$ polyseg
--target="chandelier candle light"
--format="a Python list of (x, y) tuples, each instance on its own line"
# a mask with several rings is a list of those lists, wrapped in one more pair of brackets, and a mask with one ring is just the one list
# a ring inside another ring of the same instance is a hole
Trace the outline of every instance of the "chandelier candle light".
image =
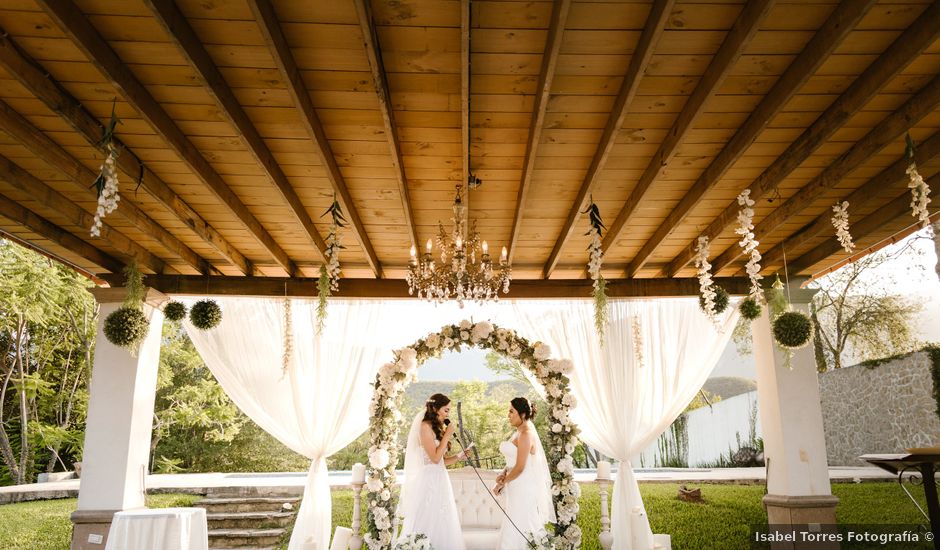
[(462, 202), (461, 188), (458, 184), (453, 209), (453, 226), (450, 236), (446, 233), (443, 224), (439, 224), (438, 247), (440, 251), (440, 262), (435, 262), (432, 255), (433, 247), (432, 239), (428, 239), (425, 252), (419, 260), (415, 246), (411, 247), (408, 273), (406, 277), (409, 287), (409, 293), (432, 302), (440, 303), (454, 298), (462, 308), (464, 300), (472, 300), (481, 303), (498, 299), (498, 292), (508, 293), (511, 279), (511, 270), (506, 247), (502, 247), (499, 265), (494, 267), (489, 252), (488, 243), (481, 239), (474, 226), (468, 233), (465, 208)]

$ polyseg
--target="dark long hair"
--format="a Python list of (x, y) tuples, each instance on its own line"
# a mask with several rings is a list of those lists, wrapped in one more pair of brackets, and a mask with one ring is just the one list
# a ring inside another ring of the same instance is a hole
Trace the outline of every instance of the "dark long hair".
[(525, 421), (533, 419), (536, 415), (537, 410), (535, 404), (530, 402), (526, 397), (517, 397), (512, 399), (510, 403), (513, 408), (518, 412), (521, 418)]
[(437, 393), (430, 396), (425, 403), (425, 409), (423, 421), (429, 422), (437, 440), (442, 440), (444, 432), (444, 425), (437, 415), (441, 408), (448, 405), (451, 401), (449, 397), (441, 393)]

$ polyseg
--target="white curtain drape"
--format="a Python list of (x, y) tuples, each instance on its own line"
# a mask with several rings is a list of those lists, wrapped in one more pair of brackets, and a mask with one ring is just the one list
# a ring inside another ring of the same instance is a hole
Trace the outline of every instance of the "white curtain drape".
[(578, 402), (572, 416), (582, 431), (580, 438), (604, 454), (619, 461), (619, 471), (613, 490), (612, 530), (615, 550), (648, 550), (652, 548), (652, 534), (629, 458), (642, 450), (663, 432), (684, 409), (706, 380), (727, 344), (738, 316), (736, 308), (723, 316), (718, 328), (701, 312), (696, 299), (657, 299), (653, 300), (612, 300), (605, 346), (601, 346), (595, 332), (592, 301), (514, 302), (513, 307), (519, 330), (530, 340), (540, 340), (552, 346), (553, 356), (571, 358), (576, 366), (572, 375), (572, 390)]
[[(293, 340), (292, 360), (286, 374), (282, 372), (284, 343), (284, 298), (215, 298), (223, 310), (223, 320), (218, 327), (208, 331), (197, 330), (187, 321), (185, 326), (196, 348), (222, 387), (240, 409), (263, 429), (293, 450), (312, 460), (304, 495), (288, 549), (296, 550), (311, 537), (320, 549), (328, 549), (331, 525), (331, 500), (325, 459), (355, 440), (368, 426), (368, 404), (372, 394), (371, 384), (379, 366), (392, 355), (386, 342), (373, 337), (380, 333), (381, 313), (387, 302), (364, 300), (330, 302), (328, 319), (322, 335), (316, 335), (316, 301), (292, 298), (291, 309)], [(373, 335), (371, 339), (354, 335)]]

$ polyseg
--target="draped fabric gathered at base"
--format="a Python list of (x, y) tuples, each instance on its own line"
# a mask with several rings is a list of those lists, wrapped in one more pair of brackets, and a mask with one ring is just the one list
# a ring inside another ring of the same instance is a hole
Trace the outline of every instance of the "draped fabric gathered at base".
[[(573, 361), (572, 391), (579, 402), (571, 415), (582, 431), (580, 438), (603, 454), (619, 461), (619, 473), (613, 489), (612, 531), (615, 550), (648, 550), (652, 548), (652, 535), (629, 459), (651, 444), (681, 413), (705, 382), (728, 342), (738, 317), (736, 307), (722, 317), (718, 328), (700, 311), (697, 299), (610, 300), (610, 320), (603, 347), (597, 338), (594, 323), (593, 304), (589, 301), (517, 301), (513, 308), (520, 332), (531, 340), (540, 340), (552, 346), (553, 356), (569, 358)], [(645, 513), (640, 518), (642, 526), (634, 532), (633, 512), (638, 508)]]

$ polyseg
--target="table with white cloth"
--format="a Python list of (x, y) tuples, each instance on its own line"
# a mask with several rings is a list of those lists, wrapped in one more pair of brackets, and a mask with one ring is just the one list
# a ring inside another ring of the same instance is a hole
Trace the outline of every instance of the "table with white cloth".
[(105, 550), (208, 550), (208, 543), (206, 511), (202, 508), (178, 508), (146, 509), (119, 511), (113, 517)]

